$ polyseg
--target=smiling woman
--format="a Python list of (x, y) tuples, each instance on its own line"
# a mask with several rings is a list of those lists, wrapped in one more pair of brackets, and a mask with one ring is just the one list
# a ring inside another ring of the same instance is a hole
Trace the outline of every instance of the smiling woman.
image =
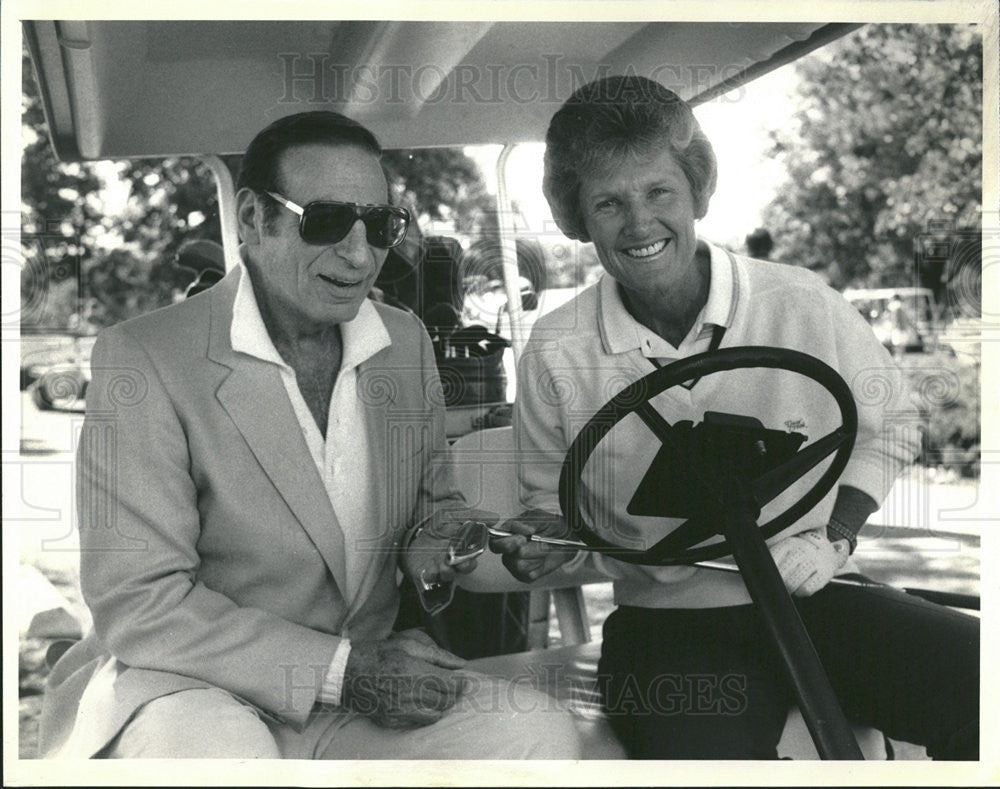
[[(599, 670), (604, 709), (631, 757), (666, 759), (774, 759), (792, 697), (808, 714), (816, 744), (826, 758), (861, 758), (846, 716), (925, 747), (934, 759), (978, 758), (978, 620), (877, 590), (841, 590), (831, 579), (855, 569), (850, 562), (858, 531), (920, 448), (913, 432), (898, 430), (899, 421), (916, 421), (903, 376), (853, 307), (806, 269), (743, 258), (696, 237), (695, 221), (704, 215), (715, 184), (715, 156), (687, 106), (674, 92), (641, 76), (600, 79), (577, 90), (555, 114), (548, 132), (544, 182), (553, 215), (568, 237), (592, 240), (606, 274), (598, 283), (536, 323), (521, 360), (514, 417), (516, 445), (532, 460), (518, 467), (523, 512), (503, 525), (509, 536), (494, 536), (494, 548), (514, 577), (529, 583), (558, 571), (597, 570), (614, 579), (616, 608), (605, 622)], [(658, 710), (665, 680), (693, 676), (734, 677), (741, 693), (737, 709)], [(767, 466), (776, 449), (764, 439), (807, 441), (780, 428), (800, 423), (813, 440), (800, 459), (799, 472), (765, 495), (779, 470)], [(849, 430), (841, 433), (825, 401), (802, 369), (765, 362), (757, 353), (803, 357), (827, 370)], [(670, 552), (680, 546), (733, 553), (746, 581), (697, 567)], [(608, 555), (572, 550), (528, 538), (571, 536), (583, 522)], [(888, 394), (881, 403), (867, 403), (860, 397), (875, 370)], [(833, 445), (838, 454), (817, 494), (820, 451)], [(778, 526), (779, 511), (809, 501)], [(678, 377), (668, 398), (661, 385), (673, 370)], [(626, 546), (649, 552), (642, 560), (621, 553)], [(948, 631), (949, 648), (943, 651), (934, 629)], [(704, 377), (680, 375), (701, 365)]]
[(695, 222), (698, 218), (691, 188), (673, 152), (665, 150), (631, 156), (617, 166), (582, 175), (579, 191), (579, 199), (585, 228), (604, 268), (619, 284), (630, 310), (640, 321), (677, 346), (688, 332), (707, 297), (709, 281), (709, 259), (706, 253), (696, 254)]
[[(548, 132), (544, 189), (560, 227), (568, 237), (593, 242), (604, 269), (622, 286), (624, 296), (637, 318), (676, 346), (686, 335), (707, 297), (709, 276), (707, 251), (696, 254), (695, 221), (704, 217), (716, 182), (715, 156), (690, 109), (675, 93), (653, 81), (615, 77), (589, 84), (572, 96), (554, 116)], [(633, 95), (646, 101), (621, 101)]]

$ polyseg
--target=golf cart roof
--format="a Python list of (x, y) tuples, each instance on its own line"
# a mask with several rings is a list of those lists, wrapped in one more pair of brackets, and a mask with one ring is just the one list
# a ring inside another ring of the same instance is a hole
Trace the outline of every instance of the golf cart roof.
[(334, 108), (372, 127), (387, 149), (539, 141), (555, 108), (580, 84), (603, 74), (636, 72), (659, 80), (693, 103), (702, 102), (795, 59), (858, 26), (850, 24), (673, 22), (222, 21), (43, 21), (24, 22), (56, 154), (63, 161), (242, 152), (252, 135), (270, 120), (302, 110)]

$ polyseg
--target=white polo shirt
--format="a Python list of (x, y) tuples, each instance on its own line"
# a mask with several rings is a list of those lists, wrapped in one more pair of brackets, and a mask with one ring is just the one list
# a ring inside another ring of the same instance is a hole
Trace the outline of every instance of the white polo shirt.
[(697, 316), (690, 330), (679, 346), (675, 348), (665, 339), (637, 321), (628, 311), (622, 300), (617, 282), (609, 275), (603, 276), (599, 283), (600, 327), (602, 343), (612, 353), (618, 354), (637, 349), (644, 357), (661, 359), (667, 362), (706, 351), (716, 325), (727, 329), (731, 326), (739, 294), (734, 290), (738, 288), (735, 258), (729, 257), (724, 250), (714, 248), (710, 253), (710, 285), (706, 303)]
[[(522, 505), (559, 513), (558, 478), (569, 445), (595, 412), (615, 395), (662, 364), (708, 350), (714, 326), (726, 327), (721, 348), (751, 345), (791, 348), (818, 357), (839, 372), (851, 388), (858, 406), (859, 428), (854, 450), (840, 480), (881, 502), (898, 473), (920, 449), (915, 416), (902, 374), (857, 311), (813, 273), (797, 267), (748, 259), (709, 244), (711, 265), (708, 300), (677, 349), (634, 319), (623, 304), (617, 283), (609, 276), (536, 322), (519, 366), (514, 423), (522, 461), (519, 471)], [(841, 418), (832, 398), (817, 382), (792, 372), (757, 368), (708, 375), (691, 388), (675, 386), (649, 401), (669, 424), (703, 421), (706, 410), (755, 418), (769, 429), (803, 433), (812, 441), (838, 428)], [(581, 510), (596, 532), (615, 543), (644, 550), (682, 523), (678, 518), (654, 518), (630, 515), (626, 509), (661, 444), (635, 414), (625, 417), (595, 448), (582, 477)], [(748, 603), (751, 598), (737, 575), (690, 567), (640, 567), (582, 551), (570, 565), (593, 565), (615, 580), (616, 603), (644, 607), (711, 607)], [(796, 502), (830, 463), (826, 460), (766, 506), (759, 519), (762, 524)], [(806, 515), (774, 539), (810, 529), (825, 529), (836, 497), (836, 487)]]

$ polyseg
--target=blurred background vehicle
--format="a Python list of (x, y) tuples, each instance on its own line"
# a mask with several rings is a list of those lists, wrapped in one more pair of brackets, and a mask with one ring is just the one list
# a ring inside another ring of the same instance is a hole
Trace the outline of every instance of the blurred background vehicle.
[(933, 350), (937, 347), (941, 326), (941, 311), (935, 302), (933, 292), (930, 288), (918, 287), (895, 287), (897, 288), (847, 289), (842, 293), (846, 299), (853, 304), (871, 325), (876, 335), (885, 347), (894, 353), (900, 353)]

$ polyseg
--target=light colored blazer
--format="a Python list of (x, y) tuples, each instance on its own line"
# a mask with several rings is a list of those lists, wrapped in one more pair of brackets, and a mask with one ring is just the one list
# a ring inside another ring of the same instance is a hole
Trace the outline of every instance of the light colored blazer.
[[(86, 415), (77, 458), (82, 591), (94, 617), (94, 632), (67, 652), (52, 671), (43, 710), (40, 741), (42, 755), (51, 755), (72, 740), (72, 753), (91, 756), (106, 745), (144, 702), (181, 690), (216, 685), (268, 715), (300, 728), (305, 722), (340, 639), (379, 639), (390, 633), (398, 607), (396, 575), (398, 544), (407, 527), (447, 499), (457, 499), (445, 446), (443, 398), (430, 342), (417, 318), (384, 305), (375, 305), (392, 342), (358, 368), (357, 390), (364, 403), (372, 453), (370, 511), (373, 539), (356, 549), (369, 558), (359, 594), (352, 603), (344, 599), (345, 547), (342, 533), (275, 366), (231, 349), (230, 329), (238, 271), (202, 295), (102, 331), (94, 348)], [(89, 684), (86, 706), (79, 703)]]

